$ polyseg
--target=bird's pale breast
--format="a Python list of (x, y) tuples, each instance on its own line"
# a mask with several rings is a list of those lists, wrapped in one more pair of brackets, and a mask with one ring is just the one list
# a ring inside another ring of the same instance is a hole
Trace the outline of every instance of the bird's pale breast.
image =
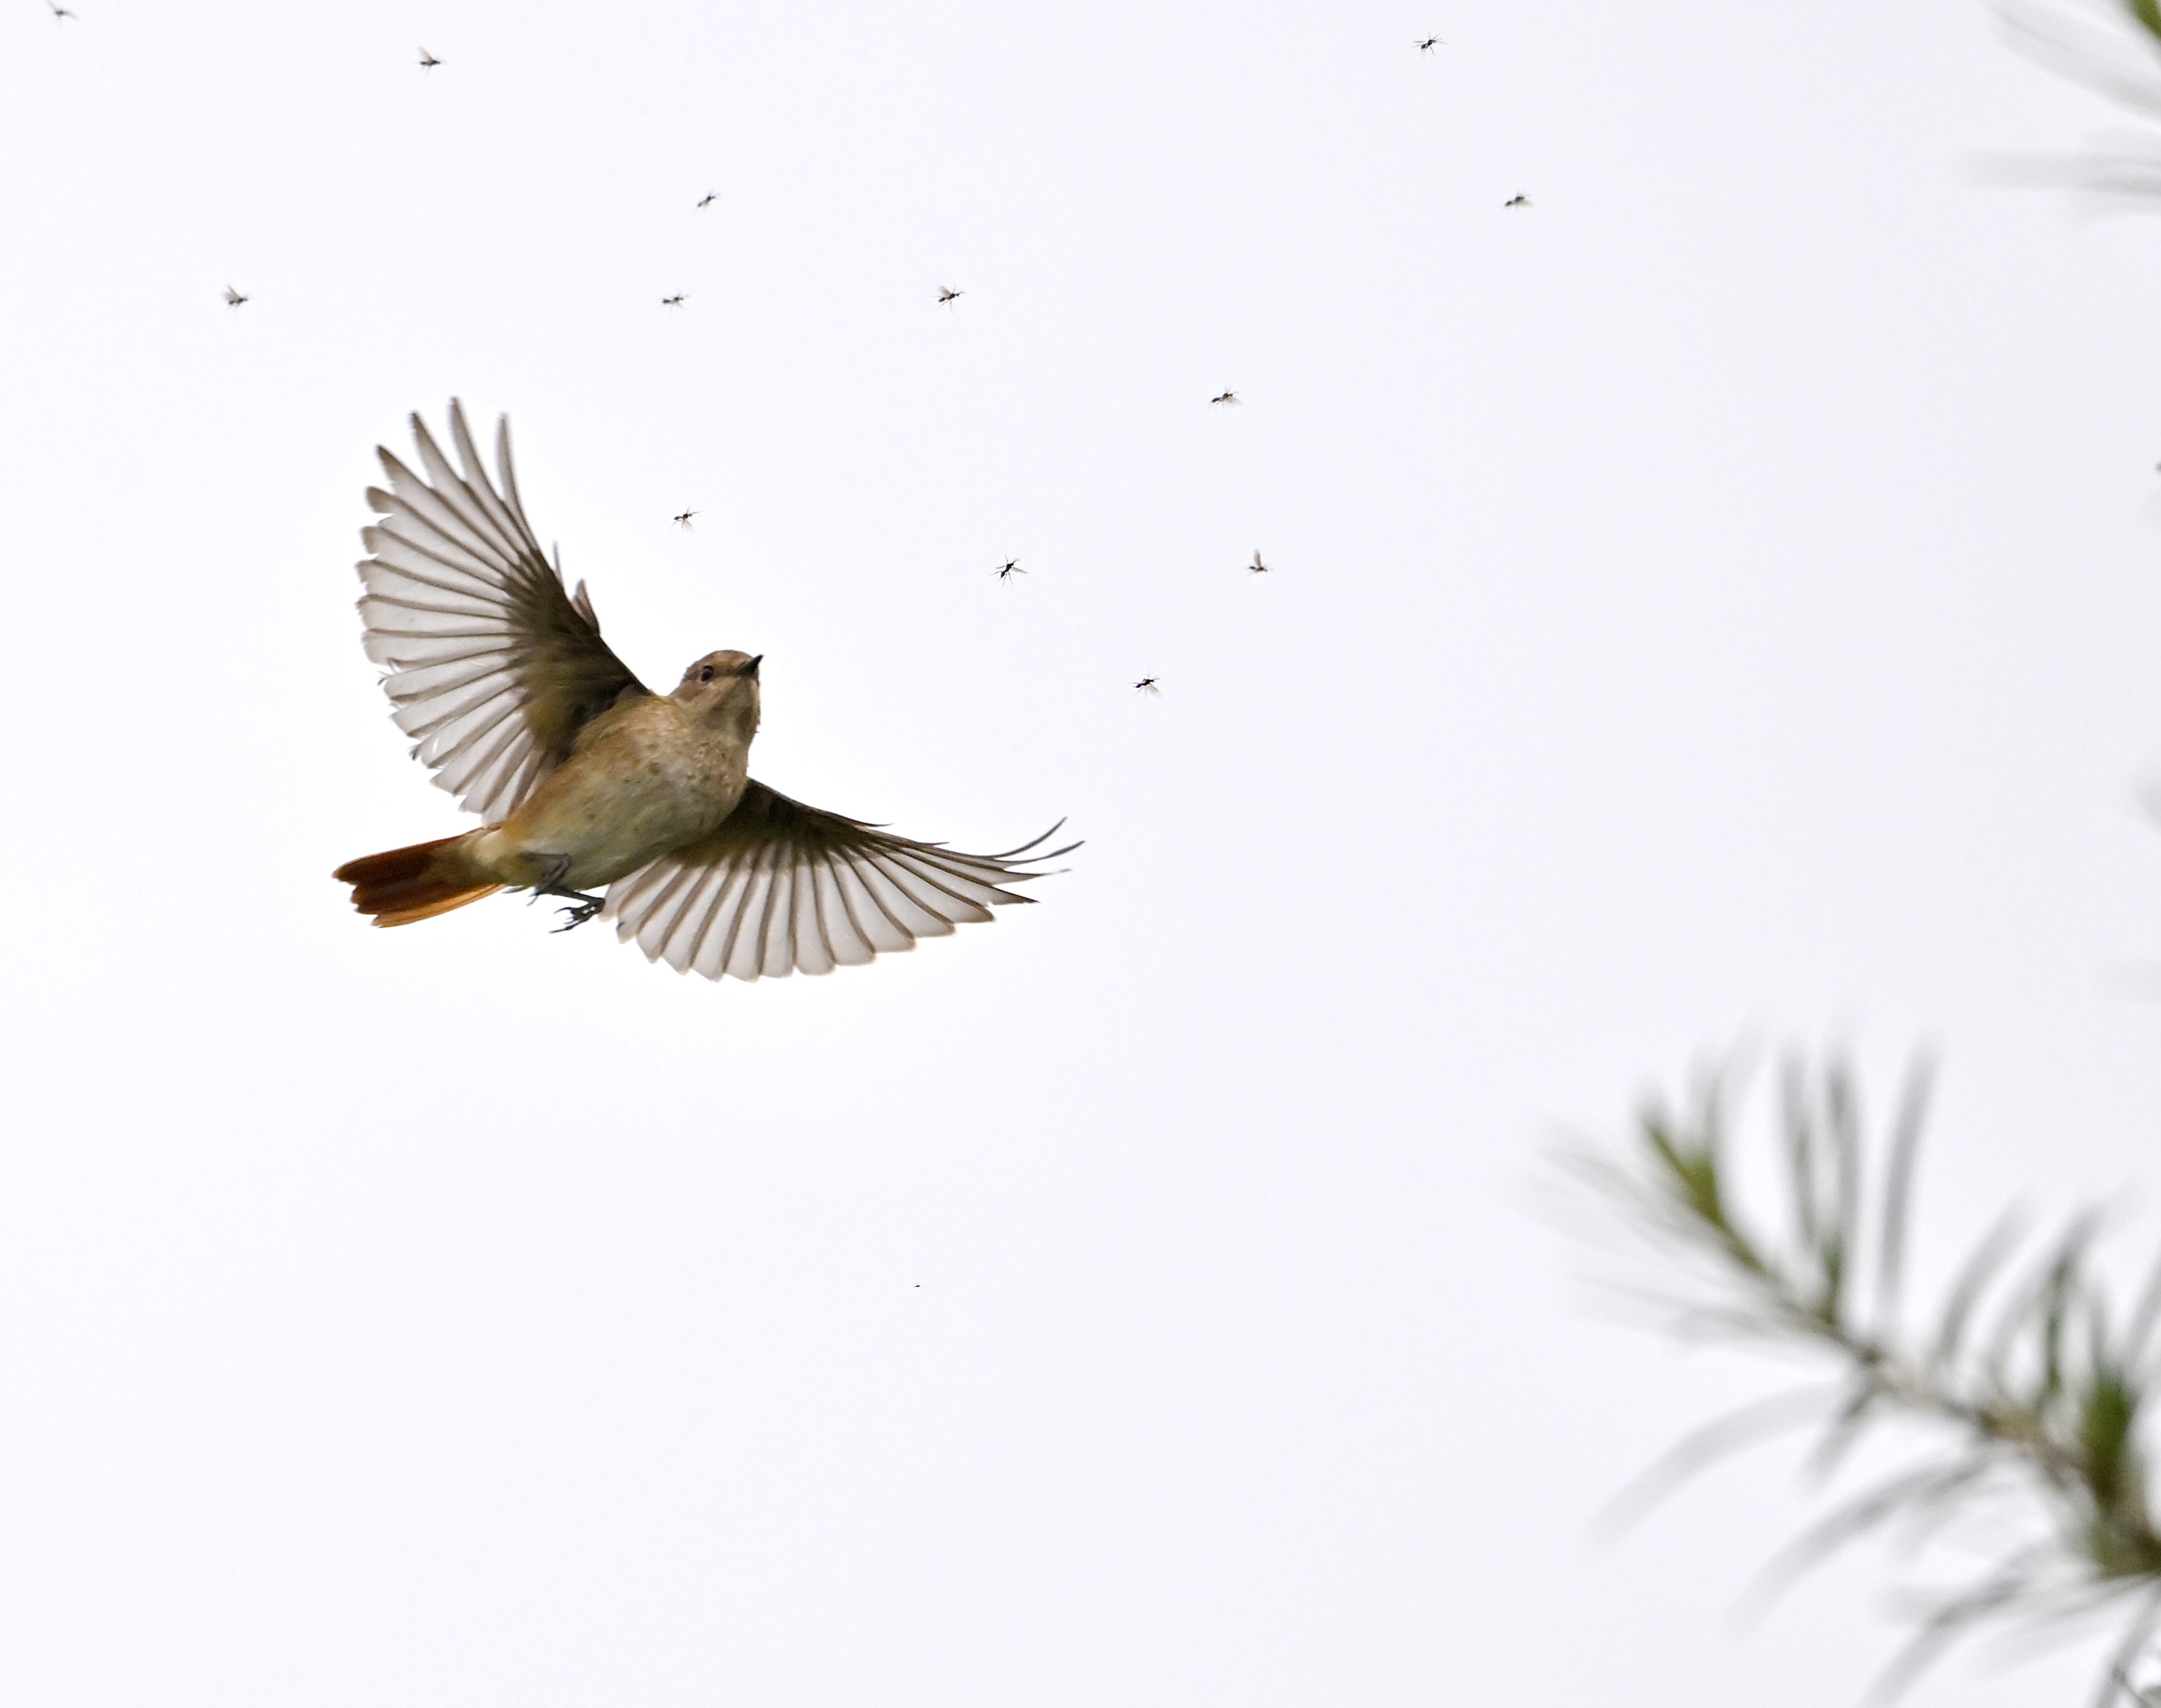
[(473, 863), (497, 881), (523, 885), (544, 875), (564, 855), (573, 862), (560, 883), (577, 890), (604, 885), (715, 831), (737, 804), (747, 781), (747, 746), (693, 720), (671, 699), (649, 695), (618, 707), (591, 725), (571, 756), (502, 824), (478, 836), (472, 851)]

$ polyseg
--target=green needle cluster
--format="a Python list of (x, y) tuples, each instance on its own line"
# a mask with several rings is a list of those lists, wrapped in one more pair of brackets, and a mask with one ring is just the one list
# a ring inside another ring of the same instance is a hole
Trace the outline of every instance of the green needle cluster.
[(2153, 1526), (2151, 1468), (2142, 1427), (2157, 1374), (2155, 1330), (2161, 1316), (2161, 1266), (2126, 1314), (2117, 1310), (2092, 1250), (2100, 1218), (2081, 1213), (2045, 1242), (2022, 1239), (2017, 1216), (2007, 1216), (1976, 1244), (1932, 1310), (1914, 1320), (1903, 1304), (1911, 1194), (1929, 1075), (1912, 1073), (1878, 1159), (1868, 1154), (1854, 1073), (1841, 1061), (1787, 1061), (1773, 1122), (1779, 1155), (1772, 1214), (1760, 1219), (1737, 1201), (1731, 1133), (1739, 1098), (1732, 1074), (1707, 1074), (1679, 1106), (1656, 1100), (1639, 1113), (1633, 1146), (1617, 1157), (1581, 1150), (1565, 1159), (1622, 1218), (1679, 1288), (1653, 1294), (1669, 1330), (1807, 1354), (1828, 1377), (1754, 1403), (1694, 1434), (1648, 1472), (1623, 1503), (1638, 1507), (1732, 1450), (1796, 1426), (1817, 1432), (1808, 1468), (1825, 1482), (1866, 1435), (1893, 1434), (1910, 1454), (1897, 1468), (1835, 1504), (1773, 1560), (1764, 1581), (1775, 1588), (1849, 1543), (1884, 1531), (1924, 1549), (1951, 1524), (1985, 1508), (2018, 1539), (1952, 1587), (1907, 1597), (1915, 1630), (1877, 1686), (1893, 1696), (1950, 1640), (1990, 1624), (2047, 1624), (2114, 1611), (2125, 1622), (2096, 1701), (2161, 1703), (2135, 1688), (2132, 1675), (2161, 1629), (2161, 1537)]

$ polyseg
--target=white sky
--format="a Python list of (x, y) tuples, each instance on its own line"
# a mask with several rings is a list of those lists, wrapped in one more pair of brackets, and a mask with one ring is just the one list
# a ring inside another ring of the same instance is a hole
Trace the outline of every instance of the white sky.
[[(0, 1700), (32, 1705), (1332, 1708), (1484, 1702), (1779, 1708), (1852, 1700), (1889, 1650), (1874, 1560), (1851, 1561), (1743, 1638), (1724, 1613), (1793, 1517), (1779, 1458), (1709, 1481), (1617, 1546), (1592, 1542), (1591, 1516), (1653, 1453), (1752, 1379), (1596, 1319), (1570, 1248), (1527, 1209), (1540, 1148), (1563, 1124), (1617, 1134), (1637, 1095), (1738, 1031), (1856, 1039), (1879, 1079), (1921, 1038), (1944, 1051), (1931, 1201), (1940, 1254), (2010, 1195), (2051, 1208), (2153, 1181), (2161, 1096), (2161, 839), (2132, 801), (2161, 765), (2161, 356), (2152, 313), (2161, 226), (1977, 181), (1983, 154), (2070, 149), (2112, 115), (2006, 50), (1977, 4), (1502, 3), (636, 7), (399, 0), (363, 7), (10, 1), (0, 28), (0, 532), (11, 604), (10, 1133), (0, 1145)], [(389, 723), (351, 609), (372, 448), (452, 395), (514, 419), (527, 508), (648, 680), (721, 645), (767, 654), (759, 776), (808, 801), (973, 848), (1008, 846), (1064, 814), (1088, 843), (1032, 909), (831, 979), (711, 987), (506, 900), (394, 934), (365, 930), (326, 875), (341, 859), (461, 827)], [(2075, 1700), (2076, 1654), (2000, 1678), (1954, 1661), (1915, 1702)]]

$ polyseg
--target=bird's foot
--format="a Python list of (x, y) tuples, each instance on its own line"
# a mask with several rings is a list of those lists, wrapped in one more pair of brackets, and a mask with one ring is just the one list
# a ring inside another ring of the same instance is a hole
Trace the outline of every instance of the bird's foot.
[(558, 910), (566, 916), (565, 924), (553, 929), (555, 935), (572, 930), (594, 918), (604, 906), (604, 898), (565, 887), (563, 882), (574, 863), (571, 855), (555, 856), (546, 875), (531, 885), (529, 905), (544, 897), (561, 898), (575, 904)]
[(565, 923), (553, 929), (551, 935), (558, 935), (573, 930), (593, 919), (604, 907), (604, 898), (572, 890), (551, 888), (544, 893), (565, 898), (573, 901), (574, 905), (558, 909), (565, 917)]

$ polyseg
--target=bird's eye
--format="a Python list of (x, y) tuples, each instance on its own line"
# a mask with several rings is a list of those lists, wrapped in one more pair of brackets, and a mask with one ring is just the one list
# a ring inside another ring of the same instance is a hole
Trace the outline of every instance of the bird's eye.
[(700, 669), (699, 677), (700, 681), (710, 681), (714, 679), (716, 673), (714, 667), (707, 665)]

